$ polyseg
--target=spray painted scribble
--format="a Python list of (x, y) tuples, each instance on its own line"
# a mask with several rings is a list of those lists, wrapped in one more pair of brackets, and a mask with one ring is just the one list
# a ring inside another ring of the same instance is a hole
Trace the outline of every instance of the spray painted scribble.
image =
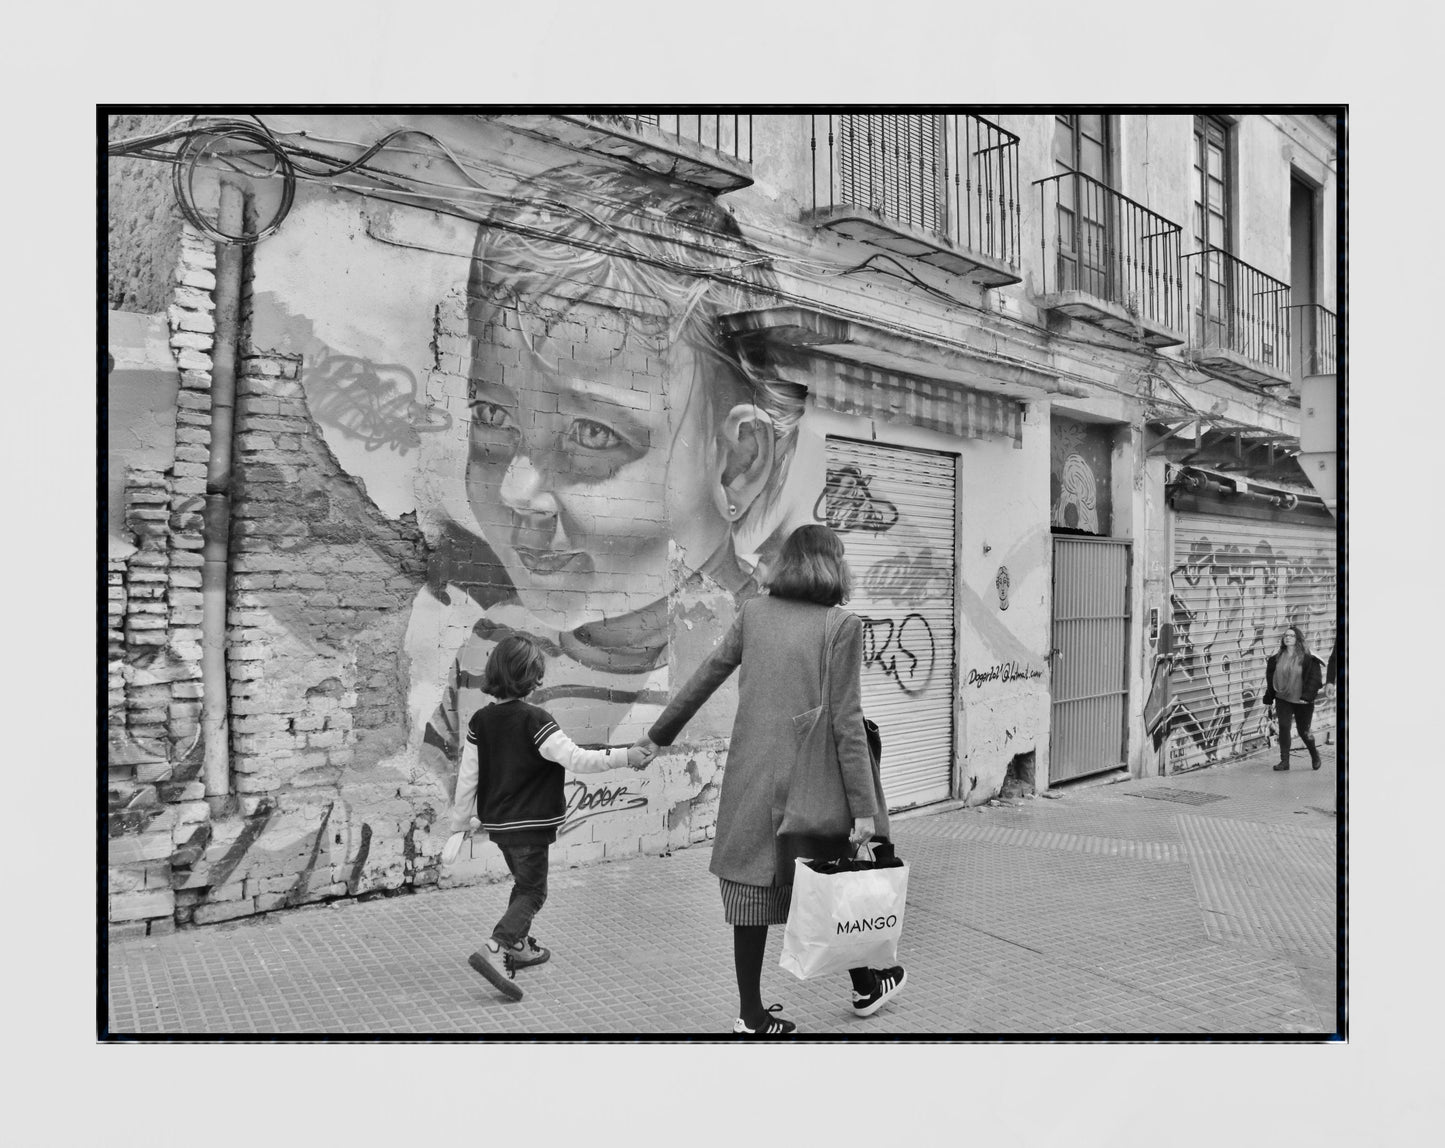
[(856, 466), (847, 465), (828, 471), (825, 488), (814, 507), (814, 518), (840, 532), (856, 531), (885, 532), (898, 523), (899, 511), (893, 503), (872, 493), (870, 489), (870, 479)]
[(380, 364), (354, 356), (330, 353), (306, 367), (306, 386), (313, 417), (349, 438), (361, 442), (369, 452), (385, 448), (403, 456), (418, 447), (421, 434), (446, 431), (452, 424), (451, 416), (444, 410), (428, 407), (418, 401), (416, 376), (401, 364)]

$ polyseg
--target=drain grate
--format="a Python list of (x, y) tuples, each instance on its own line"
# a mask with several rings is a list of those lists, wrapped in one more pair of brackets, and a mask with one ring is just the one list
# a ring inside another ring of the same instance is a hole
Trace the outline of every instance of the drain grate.
[(1158, 787), (1145, 791), (1129, 793), (1128, 796), (1168, 801), (1192, 805), (1202, 805), (1227, 799), (1226, 795), (1162, 787)]

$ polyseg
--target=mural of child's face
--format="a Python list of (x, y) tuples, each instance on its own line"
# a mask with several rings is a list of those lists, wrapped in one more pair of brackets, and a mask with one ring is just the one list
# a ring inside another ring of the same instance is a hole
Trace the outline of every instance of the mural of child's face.
[(516, 312), (501, 314), (473, 344), (467, 496), (483, 536), (504, 564), (522, 601), (539, 620), (562, 629), (635, 611), (665, 595), (669, 540), (680, 543), (689, 566), (697, 568), (724, 542), (728, 527), (717, 503), (718, 450), (708, 429), (697, 355), (680, 341), (667, 354), (624, 340), (612, 315), (584, 303), (568, 314), (567, 337), (534, 338), (531, 349), (516, 326)]

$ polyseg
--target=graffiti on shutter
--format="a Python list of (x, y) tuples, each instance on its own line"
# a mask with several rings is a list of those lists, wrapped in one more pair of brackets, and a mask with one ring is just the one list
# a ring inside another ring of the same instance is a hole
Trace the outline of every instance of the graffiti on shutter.
[[(1167, 751), (1170, 772), (1186, 771), (1252, 752), (1274, 743), (1277, 736), (1273, 716), (1263, 704), (1266, 659), (1279, 648), (1281, 631), (1290, 624), (1301, 628), (1312, 653), (1326, 661), (1335, 640), (1337, 552), (1335, 532), (1331, 528), (1182, 513), (1176, 516), (1170, 580), (1170, 617), (1175, 657)], [(1334, 705), (1321, 695), (1315, 708), (1314, 731), (1321, 742), (1333, 739)]]
[(844, 542), (855, 589), (847, 608), (862, 618), (864, 629), (863, 710), (879, 725), (883, 743), (882, 778), (890, 809), (949, 798), (952, 777), (956, 494), (954, 456), (829, 438), (827, 444), (827, 483), (813, 516), (838, 531)]

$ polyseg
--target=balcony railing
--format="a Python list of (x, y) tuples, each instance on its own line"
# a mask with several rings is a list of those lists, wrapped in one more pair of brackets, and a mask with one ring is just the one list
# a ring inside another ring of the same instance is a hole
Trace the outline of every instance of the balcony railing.
[[(810, 147), (812, 163), (813, 219), (820, 225), (992, 285), (1017, 282), (1020, 242), (1019, 137), (974, 114), (810, 115)], [(870, 220), (885, 224), (870, 228)]]
[(1336, 314), (1319, 304), (1299, 304), (1291, 307), (1291, 337), (1294, 350), (1294, 362), (1296, 378), (1336, 373)]
[(1189, 356), (1198, 364), (1234, 380), (1269, 385), (1290, 381), (1289, 335), (1290, 286), (1220, 249), (1207, 247), (1184, 256), (1186, 299), (1190, 325)]
[(589, 116), (593, 120), (604, 123), (610, 122), (625, 128), (630, 122), (650, 125), (677, 140), (689, 140), (747, 163), (752, 163), (752, 115), (728, 115), (603, 114)]
[[(1137, 325), (1152, 346), (1182, 343), (1185, 326), (1184, 295), (1180, 269), (1181, 227), (1084, 173), (1066, 172), (1034, 182), (1039, 192), (1044, 303), (1109, 329), (1124, 332)], [(1079, 294), (1111, 306), (1095, 308)]]
[(486, 119), (525, 134), (576, 149), (621, 160), (682, 183), (689, 184), (720, 195), (752, 184), (753, 117), (749, 115), (567, 114), (504, 113), (487, 115)]

